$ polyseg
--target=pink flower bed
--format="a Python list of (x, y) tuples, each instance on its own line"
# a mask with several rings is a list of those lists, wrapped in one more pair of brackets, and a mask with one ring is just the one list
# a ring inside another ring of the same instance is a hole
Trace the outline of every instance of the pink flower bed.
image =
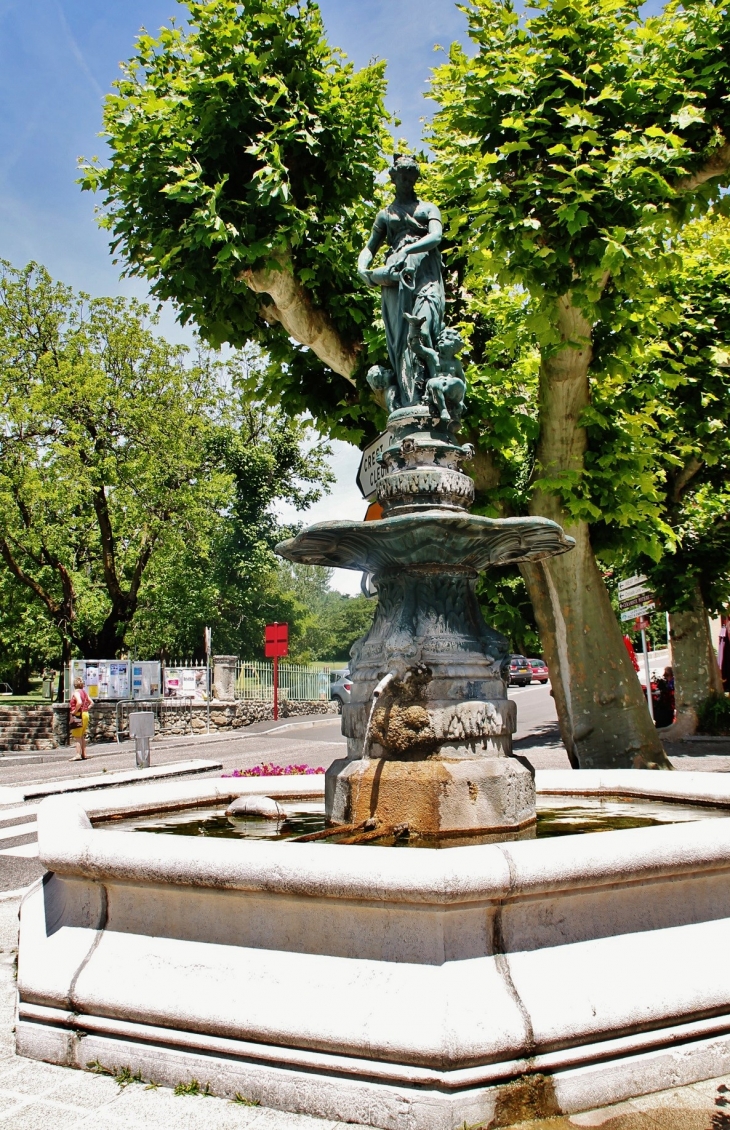
[(322, 767), (314, 767), (303, 764), (282, 766), (271, 763), (265, 763), (243, 770), (237, 769), (230, 773), (223, 773), (223, 777), (241, 778), (246, 777), (272, 777), (294, 775), (303, 775), (324, 774), (326, 770)]

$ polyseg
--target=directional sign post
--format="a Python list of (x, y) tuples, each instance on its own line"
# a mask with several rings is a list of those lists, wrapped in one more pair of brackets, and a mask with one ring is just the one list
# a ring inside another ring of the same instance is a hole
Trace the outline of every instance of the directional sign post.
[(628, 621), (647, 614), (655, 609), (654, 595), (645, 576), (635, 576), (618, 583), (618, 595), (621, 620)]
[(265, 627), (265, 656), (273, 659), (273, 720), (278, 721), (278, 660), (280, 656), (286, 656), (288, 652), (288, 624), (276, 622)]
[(375, 495), (378, 483), (385, 473), (385, 469), (377, 457), (394, 443), (394, 435), (389, 431), (385, 431), (363, 451), (360, 465), (357, 476), (357, 484), (364, 498), (369, 499)]
[(647, 615), (656, 609), (654, 595), (649, 585), (648, 579), (642, 575), (637, 575), (619, 583), (618, 588), (619, 605), (621, 622), (639, 618), (643, 653), (644, 657), (647, 702), (650, 715), (654, 721), (653, 703), (651, 691), (651, 681), (647, 647), (646, 630), (648, 623)]

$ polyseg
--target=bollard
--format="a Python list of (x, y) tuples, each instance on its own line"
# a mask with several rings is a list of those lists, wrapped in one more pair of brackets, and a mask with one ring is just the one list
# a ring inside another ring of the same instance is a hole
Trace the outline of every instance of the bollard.
[(136, 762), (138, 768), (150, 768), (150, 753), (149, 742), (154, 733), (154, 726), (155, 714), (150, 711), (129, 713), (129, 729), (130, 737), (134, 738)]

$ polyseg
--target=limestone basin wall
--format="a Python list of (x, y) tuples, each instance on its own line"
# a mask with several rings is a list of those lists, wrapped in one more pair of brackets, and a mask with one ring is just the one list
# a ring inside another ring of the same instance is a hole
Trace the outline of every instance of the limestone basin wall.
[[(194, 1076), (222, 1095), (240, 1092), (269, 1106), (401, 1130), (454, 1130), (465, 1122), (499, 1126), (516, 1111), (570, 1112), (730, 1071), (730, 820), (440, 850), (211, 840), (97, 828), (91, 822), (115, 815), (214, 803), (252, 791), (280, 797), (323, 795), (323, 777), (157, 783), (43, 801), (38, 814), (40, 858), (51, 873), (25, 897), (21, 910), (17, 1039), (18, 1053), (74, 1066), (126, 1065), (168, 1085)], [(541, 772), (537, 774), (538, 794), (631, 795), (726, 806), (730, 816), (730, 780), (726, 775), (640, 771)]]

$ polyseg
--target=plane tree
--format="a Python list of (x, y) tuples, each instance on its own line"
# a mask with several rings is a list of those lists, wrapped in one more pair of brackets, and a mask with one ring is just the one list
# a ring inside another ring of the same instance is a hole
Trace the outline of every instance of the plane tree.
[(658, 515), (659, 499), (651, 473), (641, 490), (632, 489), (631, 476), (641, 488), (643, 451), (622, 462), (626, 449), (619, 442), (612, 458), (604, 438), (592, 444), (593, 407), (603, 385), (609, 385), (654, 285), (674, 269), (671, 233), (716, 200), (730, 175), (729, 23), (726, 3), (670, 4), (660, 17), (641, 19), (638, 3), (539, 0), (535, 17), (523, 21), (503, 0), (478, 0), (467, 9), (474, 56), (455, 45), (435, 76), (434, 97), (440, 101), (433, 136), (451, 238), (467, 268), (525, 288), (531, 299), (531, 324), (540, 345), (539, 431), (528, 510), (558, 520), (577, 541), (570, 555), (523, 568), (551, 671), (565, 745), (576, 764), (666, 764), (627, 656), (591, 542), (591, 525), (640, 526), (647, 506)]
[(673, 245), (677, 258), (671, 274), (658, 287), (653, 304), (671, 313), (665, 332), (650, 342), (612, 410), (629, 418), (649, 407), (653, 418), (657, 464), (662, 472), (660, 554), (649, 554), (630, 544), (622, 546), (627, 568), (648, 574), (662, 609), (669, 613), (677, 708), (676, 734), (692, 733), (696, 727), (698, 707), (711, 695), (723, 692), (707, 615), (721, 613), (730, 601), (730, 221), (721, 217), (689, 224)]
[(0, 263), (0, 568), (30, 596), (39, 616), (50, 622), (60, 637), (64, 667), (74, 649), (89, 658), (114, 657), (123, 646), (150, 563), (172, 529), (194, 543), (226, 496), (227, 478), (206, 454), (214, 385), (208, 365), (188, 365), (184, 348), (171, 346), (152, 331), (146, 306), (121, 299), (90, 299), (55, 281), (35, 263), (19, 271)]
[(296, 531), (280, 523), (271, 505), (283, 500), (302, 510), (316, 500), (331, 480), (326, 443), (311, 441), (309, 426), (254, 402), (248, 389), (260, 358), (253, 349), (221, 360), (202, 348), (196, 355), (159, 337), (145, 305), (122, 299), (88, 298), (51, 279), (45, 270), (32, 263), (20, 271), (0, 262), (0, 588), (4, 615), (0, 615), (0, 665), (22, 667), (60, 653), (63, 669), (73, 653), (89, 658), (112, 658), (130, 647), (143, 655), (200, 650), (203, 625), (212, 625), (218, 649), (257, 654), (267, 618), (288, 619), (294, 599), (281, 584), (274, 544)]

